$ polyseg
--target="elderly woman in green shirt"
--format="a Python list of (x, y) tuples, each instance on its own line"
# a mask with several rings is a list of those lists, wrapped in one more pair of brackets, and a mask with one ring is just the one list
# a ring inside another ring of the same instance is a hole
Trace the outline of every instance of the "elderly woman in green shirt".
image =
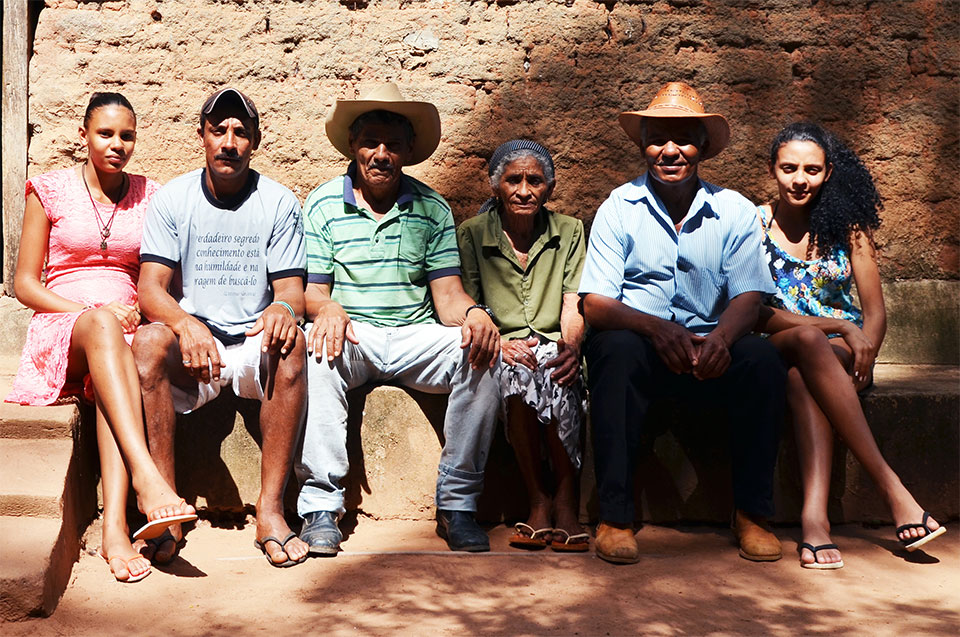
[[(492, 155), (488, 171), (494, 196), (482, 206), (477, 216), (463, 223), (457, 231), (465, 291), (492, 313), (502, 338), (501, 387), (503, 418), (529, 495), (530, 513), (526, 522), (518, 523), (510, 544), (523, 548), (543, 548), (549, 544), (556, 551), (587, 551), (590, 539), (578, 522), (577, 476), (580, 466), (580, 434), (585, 405), (580, 369), (580, 347), (585, 328), (577, 291), (585, 256), (584, 230), (580, 220), (552, 212), (544, 206), (555, 186), (554, 165), (547, 149), (529, 140), (514, 140), (501, 145)], [(547, 453), (552, 472), (544, 471), (543, 450)]]

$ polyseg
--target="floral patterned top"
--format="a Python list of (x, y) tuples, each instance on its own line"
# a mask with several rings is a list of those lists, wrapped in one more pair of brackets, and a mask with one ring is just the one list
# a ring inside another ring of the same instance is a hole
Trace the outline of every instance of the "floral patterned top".
[(862, 328), (862, 311), (854, 304), (851, 292), (852, 270), (850, 259), (845, 249), (839, 247), (831, 257), (812, 260), (799, 259), (789, 254), (779, 246), (768, 232), (773, 219), (772, 214), (761, 208), (764, 224), (765, 237), (764, 241), (769, 269), (778, 289), (768, 302), (774, 307), (800, 315), (827, 317), (847, 320)]

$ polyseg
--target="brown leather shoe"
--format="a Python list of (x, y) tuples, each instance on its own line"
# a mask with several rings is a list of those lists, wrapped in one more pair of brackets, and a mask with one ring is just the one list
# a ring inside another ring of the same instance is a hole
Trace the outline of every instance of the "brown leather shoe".
[(764, 520), (737, 509), (733, 518), (732, 528), (740, 546), (739, 552), (740, 556), (748, 560), (761, 562), (779, 560), (782, 556), (781, 544), (774, 534), (766, 528)]
[(595, 547), (597, 556), (606, 561), (613, 563), (631, 564), (639, 561), (639, 548), (633, 530), (629, 525), (625, 527), (601, 522), (597, 528)]

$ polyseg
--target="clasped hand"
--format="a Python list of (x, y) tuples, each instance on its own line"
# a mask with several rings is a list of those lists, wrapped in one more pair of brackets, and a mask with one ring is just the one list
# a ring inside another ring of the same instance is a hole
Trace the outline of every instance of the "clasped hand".
[(141, 316), (138, 305), (127, 305), (118, 301), (114, 301), (105, 305), (100, 308), (110, 312), (118, 319), (125, 333), (131, 333), (135, 331), (141, 320)]
[(650, 337), (653, 345), (664, 364), (675, 374), (690, 373), (700, 381), (721, 376), (728, 369), (731, 359), (729, 350), (721, 335), (715, 330), (704, 336), (698, 335), (670, 321), (663, 320), (658, 330)]
[[(556, 368), (551, 375), (552, 379), (561, 386), (566, 386), (574, 382), (579, 372), (580, 364), (580, 356), (576, 348), (568, 344), (561, 337), (557, 342), (558, 355), (546, 362), (545, 367)], [(534, 349), (539, 343), (539, 339), (535, 336), (531, 336), (525, 339), (502, 339), (501, 344), (501, 351), (504, 362), (512, 366), (522, 365), (532, 370), (537, 369), (537, 358)]]

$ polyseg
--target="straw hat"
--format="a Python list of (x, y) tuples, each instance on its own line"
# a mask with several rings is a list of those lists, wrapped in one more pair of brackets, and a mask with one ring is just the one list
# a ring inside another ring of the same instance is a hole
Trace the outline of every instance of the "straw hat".
[(619, 117), (619, 123), (631, 139), (642, 148), (641, 133), (641, 123), (644, 117), (651, 118), (694, 118), (701, 119), (705, 127), (709, 144), (701, 159), (707, 159), (720, 153), (729, 142), (730, 130), (726, 119), (720, 114), (706, 113), (701, 98), (693, 88), (683, 82), (671, 82), (662, 87), (645, 110), (622, 112)]
[(365, 113), (376, 110), (383, 110), (399, 114), (405, 117), (411, 122), (415, 134), (412, 156), (409, 165), (417, 164), (430, 157), (439, 144), (441, 127), (438, 111), (432, 103), (409, 101), (404, 99), (396, 84), (391, 82), (380, 85), (374, 88), (363, 98), (356, 100), (338, 100), (335, 106), (326, 119), (325, 127), (328, 138), (337, 150), (350, 159), (354, 159), (349, 142), (349, 128), (356, 118)]

